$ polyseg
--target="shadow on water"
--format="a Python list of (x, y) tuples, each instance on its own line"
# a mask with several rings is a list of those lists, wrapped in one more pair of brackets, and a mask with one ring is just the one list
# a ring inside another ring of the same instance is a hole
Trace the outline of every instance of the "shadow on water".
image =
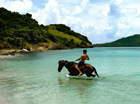
[[(90, 80), (83, 79), (79, 79), (63, 78), (58, 78), (59, 89), (59, 93), (61, 93), (61, 95), (59, 95), (59, 97), (60, 99), (64, 97), (64, 95), (66, 99), (69, 99), (66, 101), (70, 103), (68, 104), (72, 104), (73, 102), (74, 99), (75, 103), (84, 104), (89, 103), (87, 104), (92, 104), (95, 99), (96, 101), (97, 97), (97, 96), (100, 92), (99, 86), (101, 82), (104, 79), (97, 78)], [(72, 98), (73, 100), (71, 100)]]
[(58, 78), (59, 89), (61, 90), (72, 91), (77, 93), (81, 95), (87, 93), (85, 94), (90, 93), (90, 89), (94, 86), (95, 87), (97, 83), (98, 79), (96, 78), (91, 80), (81, 79), (74, 79), (68, 78), (66, 79)]

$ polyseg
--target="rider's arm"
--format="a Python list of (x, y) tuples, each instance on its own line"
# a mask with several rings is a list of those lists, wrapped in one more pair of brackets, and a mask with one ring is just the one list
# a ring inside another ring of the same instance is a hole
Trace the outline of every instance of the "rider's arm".
[(89, 60), (89, 57), (88, 54), (86, 60)]
[(77, 59), (75, 60), (77, 61), (81, 59), (81, 57)]

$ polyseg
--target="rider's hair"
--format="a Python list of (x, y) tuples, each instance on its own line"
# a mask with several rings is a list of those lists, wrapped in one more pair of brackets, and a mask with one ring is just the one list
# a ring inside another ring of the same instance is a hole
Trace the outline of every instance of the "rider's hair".
[(84, 53), (87, 53), (87, 50), (83, 50)]

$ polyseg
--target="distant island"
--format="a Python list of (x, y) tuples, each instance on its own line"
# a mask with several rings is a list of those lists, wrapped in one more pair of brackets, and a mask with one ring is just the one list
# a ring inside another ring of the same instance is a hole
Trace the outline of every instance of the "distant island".
[(140, 47), (140, 34), (135, 34), (135, 35), (123, 38), (117, 40), (113, 42), (106, 43), (102, 44), (95, 44), (92, 46), (97, 47)]
[(92, 43), (89, 41), (87, 37), (82, 35), (79, 33), (75, 32), (69, 27), (64, 24), (52, 24), (44, 26), (43, 24), (39, 25), (37, 21), (34, 19), (33, 19), (31, 14), (27, 13), (22, 15), (17, 12), (12, 12), (4, 8), (0, 8), (0, 49), (24, 49), (33, 50), (56, 49), (60, 49), (75, 48), (80, 47), (78, 48), (85, 47), (92, 47)]

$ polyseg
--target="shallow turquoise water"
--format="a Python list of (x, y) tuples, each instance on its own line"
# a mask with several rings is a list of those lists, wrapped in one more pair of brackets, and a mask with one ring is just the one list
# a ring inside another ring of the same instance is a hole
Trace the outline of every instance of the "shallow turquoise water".
[(85, 62), (92, 64), (96, 68), (99, 75), (107, 78), (96, 78), (92, 80), (76, 79), (70, 79), (65, 76), (68, 72), (65, 67), (59, 74), (57, 70), (59, 60), (67, 60), (72, 61), (80, 57), (83, 49), (60, 50), (41, 52), (35, 52), (27, 54), (20, 54), (13, 57), (5, 58), (0, 60), (0, 104), (86, 104), (139, 104), (140, 102), (140, 48), (125, 48), (91, 48), (87, 49), (90, 60)]

